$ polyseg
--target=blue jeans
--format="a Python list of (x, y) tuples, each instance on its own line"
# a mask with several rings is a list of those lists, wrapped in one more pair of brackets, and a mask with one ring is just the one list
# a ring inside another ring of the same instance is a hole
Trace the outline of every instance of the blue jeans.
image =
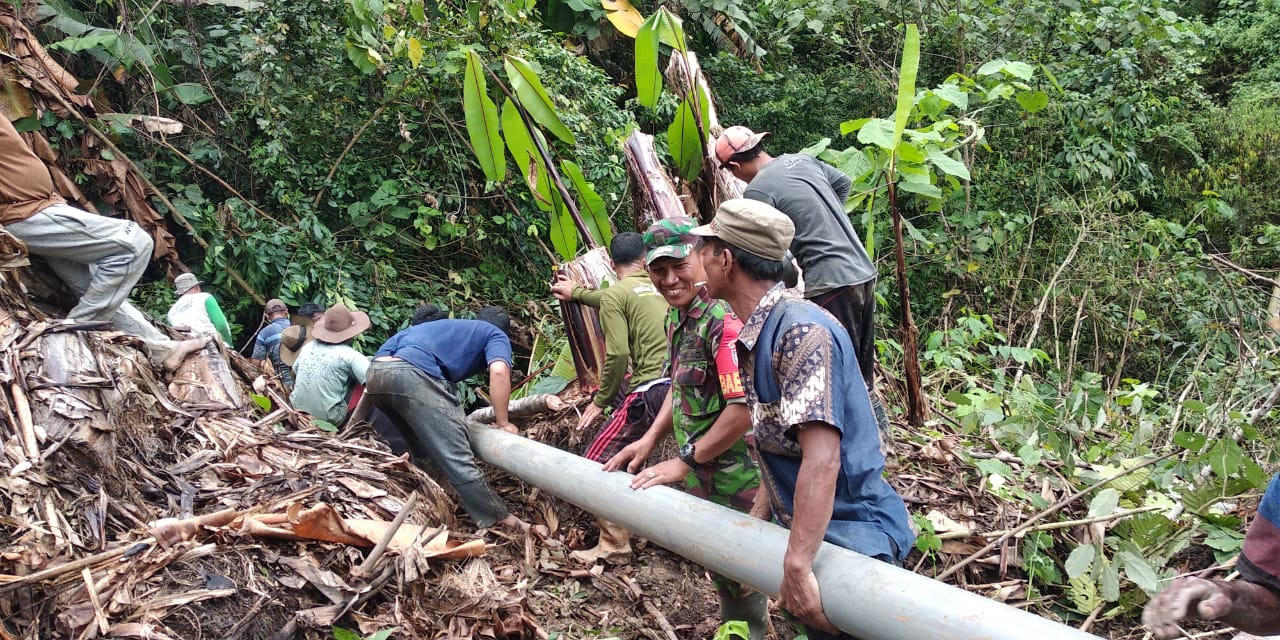
[(373, 361), (368, 370), (365, 392), (375, 407), (384, 411), (400, 431), (414, 458), (432, 461), (457, 492), (463, 507), (478, 527), (487, 527), (507, 517), (509, 512), (502, 500), (495, 494), (475, 462), (464, 415), (451, 383), (431, 377), (410, 363), (399, 361)]

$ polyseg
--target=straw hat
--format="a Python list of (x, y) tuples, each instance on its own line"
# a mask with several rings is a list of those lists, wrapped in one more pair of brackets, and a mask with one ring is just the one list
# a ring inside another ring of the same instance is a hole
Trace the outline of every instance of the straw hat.
[(313, 327), (312, 332), (317, 340), (329, 343), (342, 343), (355, 337), (372, 326), (371, 321), (367, 313), (348, 309), (345, 305), (338, 303), (328, 309), (325, 313), (324, 318)]
[(314, 341), (315, 336), (308, 326), (298, 325), (292, 325), (281, 332), (280, 355), (282, 361), (289, 366), (293, 366), (303, 346), (308, 343)]

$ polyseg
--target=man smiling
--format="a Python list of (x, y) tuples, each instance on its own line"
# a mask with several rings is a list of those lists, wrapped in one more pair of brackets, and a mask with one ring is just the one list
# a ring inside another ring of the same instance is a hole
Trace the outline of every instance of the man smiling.
[[(693, 237), (688, 234), (697, 224), (687, 216), (658, 221), (644, 233), (649, 279), (670, 306), (666, 322), (673, 385), (648, 432), (605, 462), (606, 472), (624, 468), (634, 473), (662, 440), (674, 432), (680, 454), (642, 470), (630, 483), (635, 490), (684, 480), (688, 493), (743, 512), (750, 512), (761, 479), (743, 437), (751, 426), (734, 347), (742, 323), (723, 301), (712, 298), (705, 285), (702, 267), (692, 249)], [(768, 596), (717, 575), (714, 580), (721, 603), (722, 621), (741, 620), (748, 622), (751, 640), (762, 640), (767, 628)]]

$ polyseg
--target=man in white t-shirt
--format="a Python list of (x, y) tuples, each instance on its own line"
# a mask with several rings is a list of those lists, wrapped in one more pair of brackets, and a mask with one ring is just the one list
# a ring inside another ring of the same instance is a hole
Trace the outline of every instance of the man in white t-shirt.
[(224, 344), (232, 345), (232, 337), (227, 321), (216, 300), (211, 294), (202, 291), (201, 283), (193, 273), (183, 273), (174, 280), (175, 293), (179, 296), (178, 300), (172, 305), (167, 314), (168, 324), (176, 329), (184, 329), (196, 335), (218, 335)]

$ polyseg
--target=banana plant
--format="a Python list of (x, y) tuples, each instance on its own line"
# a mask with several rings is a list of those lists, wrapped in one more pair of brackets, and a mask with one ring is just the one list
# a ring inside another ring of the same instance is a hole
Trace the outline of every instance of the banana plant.
[[(577, 164), (568, 159), (558, 159), (544, 131), (571, 148), (577, 143), (574, 135), (561, 120), (537, 73), (527, 61), (515, 55), (504, 55), (503, 62), (506, 84), (488, 68), (478, 53), (467, 49), (463, 93), (466, 128), (477, 160), (489, 181), (499, 183), (507, 179), (507, 151), (538, 207), (550, 215), (550, 240), (555, 251), (564, 260), (572, 260), (578, 252), (580, 235), (592, 248), (608, 244), (613, 232), (604, 202)], [(490, 96), (488, 84), (490, 78), (505, 97), (500, 111)]]
[[(916, 81), (920, 58), (920, 36), (915, 24), (906, 25), (899, 75), (896, 106), (893, 118), (861, 118), (841, 123), (842, 135), (856, 134), (858, 144), (841, 151), (828, 148), (832, 140), (826, 139), (803, 151), (829, 162), (850, 176), (854, 185), (845, 209), (849, 211), (864, 210), (866, 248), (869, 255), (875, 257), (875, 224), (883, 190), (892, 220), (901, 314), (900, 320), (908, 396), (908, 418), (913, 425), (922, 426), (928, 409), (921, 386), (916, 329), (912, 317), (904, 251), (903, 228), (909, 226), (901, 214), (900, 199), (904, 192), (924, 201), (926, 211), (940, 211), (950, 194), (963, 188), (972, 179), (963, 152), (983, 141), (985, 130), (976, 118), (985, 106), (1011, 99), (1030, 114), (1048, 107), (1049, 95), (1028, 85), (1035, 71), (1028, 63), (1000, 59), (987, 62), (977, 70), (974, 79), (957, 73), (935, 88), (917, 92)], [(950, 115), (952, 109), (959, 111), (959, 115)]]
[[(682, 56), (689, 52), (681, 20), (664, 7), (651, 15), (640, 26), (635, 36), (635, 72), (638, 103), (650, 109), (655, 109), (662, 90), (662, 76), (658, 64), (660, 45), (665, 44)], [(687, 182), (696, 181), (706, 156), (710, 101), (703, 87), (695, 82), (683, 99), (668, 130), (668, 146), (677, 174)]]
[(887, 192), (894, 225), (895, 253), (900, 300), (902, 341), (904, 348), (904, 365), (908, 396), (908, 419), (913, 426), (923, 427), (928, 410), (927, 401), (923, 392), (917, 345), (918, 331), (911, 316), (909, 286), (906, 271), (902, 229), (902, 215), (897, 203), (896, 180), (896, 170), (900, 144), (913, 106), (915, 91), (915, 84), (919, 66), (919, 34), (916, 25), (908, 23), (904, 44), (893, 130), (890, 146), (888, 167), (886, 173)]

